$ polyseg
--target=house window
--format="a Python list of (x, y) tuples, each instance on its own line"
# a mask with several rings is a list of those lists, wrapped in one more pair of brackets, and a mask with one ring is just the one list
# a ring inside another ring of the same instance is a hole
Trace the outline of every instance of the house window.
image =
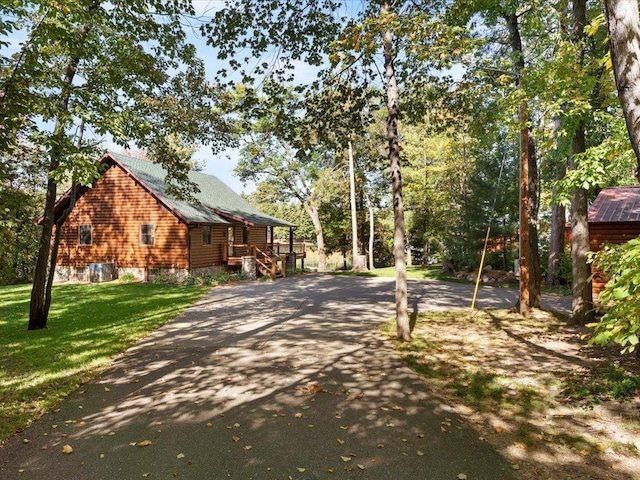
[(211, 226), (204, 226), (202, 227), (203, 239), (203, 245), (210, 245), (211, 243)]
[(154, 232), (155, 228), (154, 224), (140, 224), (140, 244), (144, 246), (153, 246), (155, 238), (154, 237)]
[(92, 225), (79, 225), (78, 229), (79, 239), (79, 245), (92, 245)]

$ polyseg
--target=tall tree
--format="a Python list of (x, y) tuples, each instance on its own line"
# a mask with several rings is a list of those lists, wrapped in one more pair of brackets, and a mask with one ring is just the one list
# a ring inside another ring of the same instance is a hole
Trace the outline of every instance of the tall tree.
[(243, 180), (252, 180), (276, 185), (281, 198), (299, 201), (314, 226), (318, 255), (318, 271), (323, 272), (327, 270), (324, 226), (321, 218), (320, 209), (324, 199), (331, 189), (328, 183), (331, 181), (334, 161), (333, 152), (315, 145), (304, 148), (296, 148), (284, 140), (275, 136), (265, 124), (259, 124), (251, 139), (244, 144), (240, 160), (234, 172)]
[[(590, 250), (588, 219), (588, 190), (577, 186), (573, 193), (571, 203), (571, 222), (572, 240), (571, 244), (572, 266), (572, 320), (576, 323), (584, 324), (594, 321), (593, 305), (592, 288), (590, 279), (591, 269), (588, 260), (588, 254)], [(586, 0), (574, 0), (572, 9), (573, 15), (573, 41), (577, 46), (576, 50), (577, 54), (576, 63), (579, 69), (583, 67), (585, 50), (584, 49), (585, 29), (587, 24), (586, 7)], [(569, 168), (575, 169), (576, 164), (575, 157), (586, 152), (587, 148), (584, 119), (579, 119), (572, 141)]]
[[(422, 30), (414, 45), (428, 44), (432, 39), (425, 22), (427, 5), (417, 2), (394, 2), (386, 1), (366, 1), (355, 11), (344, 6), (343, 2), (329, 0), (321, 2), (306, 0), (252, 1), (225, 1), (225, 7), (217, 12), (211, 24), (204, 29), (213, 44), (215, 38), (221, 59), (230, 58), (242, 50), (251, 52), (244, 63), (232, 59), (231, 69), (238, 71), (241, 82), (253, 84), (256, 76), (276, 79), (279, 83), (295, 81), (294, 61), (302, 61), (320, 67), (327, 58), (331, 61), (331, 68), (321, 70), (317, 80), (311, 87), (298, 84), (294, 87), (301, 92), (324, 89), (338, 78), (340, 82), (332, 83), (345, 85), (356, 95), (342, 96), (341, 112), (336, 116), (336, 102), (327, 105), (328, 109), (317, 110), (316, 125), (327, 125), (326, 131), (351, 133), (354, 125), (366, 125), (366, 122), (351, 120), (366, 109), (372, 86), (381, 80), (376, 57), (382, 50), (384, 61), (384, 91), (388, 108), (387, 137), (389, 162), (392, 166), (393, 203), (395, 215), (395, 245), (397, 273), (396, 299), (396, 315), (398, 319), (398, 337), (410, 338), (406, 293), (406, 271), (404, 263), (404, 225), (397, 123), (400, 101), (398, 90), (398, 72), (394, 60), (411, 57), (411, 61), (403, 62), (404, 78), (407, 84), (414, 82), (424, 85), (425, 75), (421, 74), (430, 63), (407, 49), (405, 57), (398, 55), (399, 47), (393, 45), (393, 34), (407, 38), (411, 36), (411, 26), (421, 25)], [(270, 51), (273, 55), (272, 61), (255, 60), (264, 58)], [(222, 80), (228, 80), (229, 70), (221, 73)], [(336, 123), (347, 126), (351, 129), (336, 128)], [(379, 97), (382, 92), (373, 90)]]
[[(181, 7), (194, 14), (190, 2), (157, 1), (152, 4), (141, 0), (123, 1), (74, 0), (61, 4), (50, 0), (13, 2), (27, 38), (10, 62), (3, 64), (0, 74), (0, 123), (4, 127), (3, 151), (10, 151), (21, 141), (40, 146), (48, 164), (48, 175), (41, 235), (31, 297), (29, 329), (46, 328), (55, 260), (51, 247), (55, 222), (54, 209), (59, 183), (64, 180), (88, 184), (98, 175), (97, 156), (98, 141), (91, 139), (78, 140), (77, 130), (81, 124), (99, 136), (110, 134), (115, 142), (125, 145), (132, 141), (149, 150), (167, 152), (167, 135), (177, 133), (187, 142), (198, 139), (218, 145), (226, 140), (225, 130), (213, 110), (217, 96), (205, 81), (203, 64), (195, 55), (194, 46), (187, 44), (180, 21)], [(176, 195), (189, 195), (190, 187), (184, 182), (189, 164), (173, 155), (153, 158), (164, 163), (169, 172), (169, 188)]]
[(640, 180), (640, 40), (640, 18), (637, 0), (605, 0), (605, 13), (607, 21), (611, 59), (619, 98), (622, 108), (628, 133), (637, 161), (636, 177)]
[[(383, 31), (383, 45), (387, 100), (387, 110), (386, 131), (392, 179), (392, 198), (394, 214), (394, 251), (396, 275), (396, 292), (395, 290), (397, 337), (407, 341), (411, 339), (411, 332), (408, 313), (407, 296), (407, 276), (404, 247), (405, 238), (404, 213), (402, 190), (402, 180), (400, 160), (400, 148), (398, 138), (398, 126), (399, 104), (398, 88), (394, 64), (393, 33), (389, 27)], [(386, 0), (381, 1), (380, 15), (382, 20), (390, 22), (394, 20), (390, 10), (390, 2)]]

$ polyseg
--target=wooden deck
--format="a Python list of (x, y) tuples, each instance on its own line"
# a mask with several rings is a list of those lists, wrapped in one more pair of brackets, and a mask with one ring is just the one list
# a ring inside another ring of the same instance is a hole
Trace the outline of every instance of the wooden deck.
[(260, 246), (253, 244), (232, 244), (226, 243), (222, 245), (223, 257), (224, 262), (229, 266), (243, 266), (243, 257), (249, 256), (256, 258), (256, 263), (257, 275), (265, 276), (269, 276), (273, 279), (286, 276), (286, 267), (288, 259), (292, 251), (296, 256), (296, 260), (301, 259), (303, 266), (306, 255), (306, 244), (303, 242), (294, 242), (292, 250), (290, 243), (278, 243), (274, 242), (273, 244), (265, 244)]

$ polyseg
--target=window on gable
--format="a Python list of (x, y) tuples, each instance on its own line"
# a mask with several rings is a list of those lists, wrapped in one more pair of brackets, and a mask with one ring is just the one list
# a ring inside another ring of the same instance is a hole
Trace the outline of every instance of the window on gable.
[(140, 244), (144, 246), (153, 246), (155, 241), (155, 224), (140, 224)]
[(92, 245), (92, 225), (88, 225), (79, 225), (78, 229), (79, 241), (79, 245)]
[(203, 239), (203, 245), (210, 245), (211, 243), (211, 226), (204, 226), (202, 227)]

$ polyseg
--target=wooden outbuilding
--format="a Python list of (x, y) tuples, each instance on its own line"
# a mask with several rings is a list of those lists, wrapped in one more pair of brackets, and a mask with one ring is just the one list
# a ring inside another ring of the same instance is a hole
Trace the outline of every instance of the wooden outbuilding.
[[(640, 236), (640, 186), (625, 186), (623, 187), (611, 187), (603, 189), (589, 208), (588, 215), (590, 246), (591, 251), (598, 252), (604, 244), (621, 244)], [(597, 299), (606, 282), (606, 277), (594, 267), (593, 287), (594, 300)]]
[[(295, 225), (259, 211), (215, 176), (191, 171), (188, 177), (199, 189), (194, 202), (178, 200), (167, 193), (166, 172), (160, 165), (146, 160), (108, 152), (101, 159), (104, 171), (91, 187), (77, 186), (74, 207), (62, 226), (61, 239), (56, 268), (56, 280), (94, 280), (107, 279), (131, 272), (140, 280), (151, 280), (157, 274), (167, 274), (182, 278), (187, 275), (200, 275), (241, 268), (247, 257), (257, 274), (276, 276), (284, 275), (286, 260), (305, 257), (304, 245), (294, 244), (292, 237)], [(56, 219), (69, 207), (72, 193), (71, 188), (55, 204)], [(289, 227), (290, 240), (281, 244), (274, 241), (274, 227)]]

